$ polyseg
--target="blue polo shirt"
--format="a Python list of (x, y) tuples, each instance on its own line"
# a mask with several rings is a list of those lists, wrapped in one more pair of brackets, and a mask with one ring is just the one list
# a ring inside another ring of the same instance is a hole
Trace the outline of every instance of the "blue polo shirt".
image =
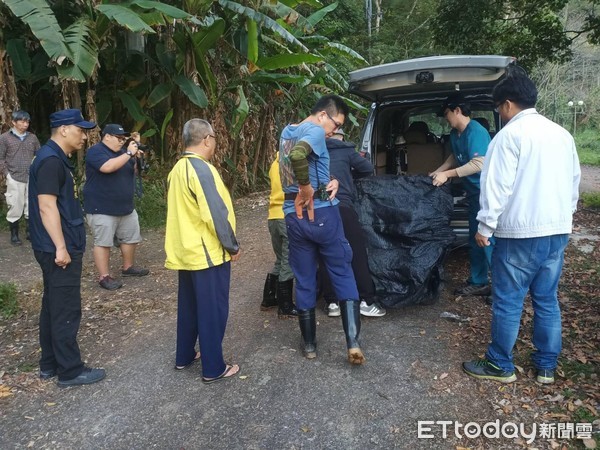
[[(279, 151), (280, 173), (281, 180), (284, 193), (298, 193), (298, 185), (294, 175), (289, 154), (297, 142), (301, 141), (305, 142), (311, 147), (312, 151), (308, 156), (309, 178), (312, 188), (316, 191), (320, 184), (328, 184), (330, 180), (330, 170), (329, 172), (330, 159), (325, 140), (325, 132), (323, 128), (310, 122), (306, 122), (299, 125), (287, 125), (283, 130), (281, 135)], [(314, 209), (336, 205), (340, 202), (337, 198), (332, 201), (322, 201), (318, 199), (314, 199)], [(284, 214), (288, 214), (295, 211), (294, 201), (286, 199), (283, 206)]]
[[(484, 127), (474, 120), (471, 120), (459, 137), (457, 129), (452, 129), (450, 136), (450, 140), (454, 156), (459, 167), (465, 164), (475, 157), (482, 157), (486, 155), (487, 149), (490, 142), (491, 138), (488, 132)], [(462, 178), (467, 195), (479, 195), (480, 189), (480, 172)]]
[(84, 209), (87, 214), (99, 214), (115, 216), (124, 216), (130, 214), (134, 209), (134, 187), (135, 163), (133, 158), (117, 171), (110, 173), (104, 173), (99, 170), (110, 159), (120, 157), (126, 151), (121, 149), (117, 152), (112, 151), (108, 146), (101, 142), (87, 149), (85, 165), (86, 169), (86, 182), (83, 190), (84, 204)]
[(42, 222), (40, 213), (38, 195), (53, 195), (57, 197), (57, 205), (60, 216), (61, 226), (67, 250), (70, 254), (81, 253), (85, 252), (86, 239), (82, 208), (78, 198), (73, 176), (73, 166), (63, 151), (54, 140), (50, 140), (39, 149), (30, 167), (28, 192), (30, 236), (33, 250), (51, 253), (56, 253), (56, 248)]

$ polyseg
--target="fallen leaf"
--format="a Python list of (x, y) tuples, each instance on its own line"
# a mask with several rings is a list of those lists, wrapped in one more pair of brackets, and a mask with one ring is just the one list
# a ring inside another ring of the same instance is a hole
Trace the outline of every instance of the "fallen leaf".
[(442, 380), (446, 378), (447, 376), (448, 378), (448, 373), (442, 373), (439, 378), (441, 379), (439, 380)]
[(301, 429), (301, 431), (307, 433), (311, 431), (309, 427), (307, 426), (302, 426)]
[(240, 378), (238, 379), (244, 380), (248, 378), (248, 377), (247, 375), (243, 375), (238, 377)]

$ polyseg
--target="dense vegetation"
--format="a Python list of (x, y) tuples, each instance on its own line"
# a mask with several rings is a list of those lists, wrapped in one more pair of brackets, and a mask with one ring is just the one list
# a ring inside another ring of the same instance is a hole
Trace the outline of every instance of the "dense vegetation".
[[(326, 92), (345, 93), (347, 72), (361, 67), (414, 57), (447, 53), (504, 54), (516, 56), (530, 71), (540, 86), (542, 112), (582, 136), (586, 162), (598, 161), (598, 149), (593, 137), (599, 125), (600, 56), (595, 45), (600, 41), (599, 0), (367, 0), (363, 2), (352, 0), (172, 0), (168, 1), (130, 0), (123, 2), (92, 0), (0, 0), (0, 86), (0, 125), (6, 130), (10, 112), (18, 106), (33, 113), (32, 128), (43, 140), (48, 136), (47, 117), (53, 110), (65, 107), (81, 108), (87, 117), (100, 123), (117, 122), (140, 132), (153, 149), (148, 197), (164, 193), (164, 176), (181, 149), (179, 134), (184, 122), (191, 117), (204, 117), (213, 122), (219, 142), (216, 160), (226, 181), (237, 195), (264, 187), (269, 164), (274, 154), (277, 133), (285, 123), (304, 116), (315, 99)], [(364, 111), (357, 99), (350, 99), (355, 110), (350, 122), (358, 129)], [(158, 207), (159, 202), (150, 201), (147, 208)], [(97, 130), (91, 137), (92, 142), (98, 138)]]

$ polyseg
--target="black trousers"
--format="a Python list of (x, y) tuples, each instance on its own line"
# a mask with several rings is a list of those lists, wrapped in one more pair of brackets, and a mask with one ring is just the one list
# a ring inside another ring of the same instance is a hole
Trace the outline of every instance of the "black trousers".
[(56, 370), (59, 380), (67, 380), (78, 376), (82, 372), (83, 364), (77, 342), (77, 334), (79, 329), (81, 317), (81, 292), (82, 254), (71, 254), (71, 263), (64, 269), (55, 264), (55, 254), (35, 251), (35, 256), (42, 270), (44, 288), (39, 323), (39, 336), (41, 349), (40, 370)]
[[(369, 304), (372, 304), (375, 293), (374, 286), (369, 270), (365, 236), (356, 212), (353, 208), (340, 203), (339, 210), (344, 230), (344, 234), (349, 243), (353, 253), (353, 258), (351, 264), (360, 298), (364, 300)], [(328, 275), (322, 264), (320, 264), (319, 276), (320, 276), (323, 284), (324, 296), (327, 301), (331, 301), (340, 300), (335, 298)]]

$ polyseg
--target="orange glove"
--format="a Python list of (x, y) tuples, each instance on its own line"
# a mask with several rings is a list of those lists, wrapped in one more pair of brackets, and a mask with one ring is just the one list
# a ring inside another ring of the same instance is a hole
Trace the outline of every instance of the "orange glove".
[(303, 208), (306, 208), (308, 213), (309, 221), (314, 221), (314, 202), (313, 200), (314, 190), (310, 184), (305, 185), (299, 185), (299, 192), (295, 200), (295, 208), (298, 219), (303, 219)]

